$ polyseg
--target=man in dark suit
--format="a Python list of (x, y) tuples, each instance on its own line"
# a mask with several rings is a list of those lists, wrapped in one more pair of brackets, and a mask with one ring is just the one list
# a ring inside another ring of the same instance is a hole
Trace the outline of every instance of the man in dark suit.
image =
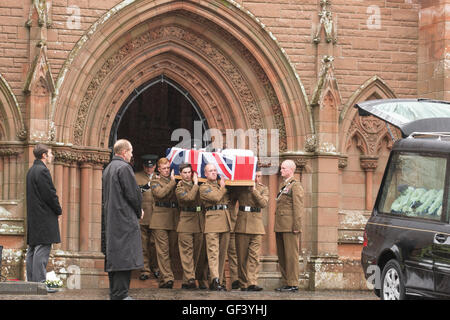
[[(58, 222), (58, 217), (63, 213), (56, 192), (49, 170), (47, 166), (51, 164), (53, 159), (52, 149), (47, 146), (42, 144), (37, 144), (33, 151), (35, 158), (34, 163), (27, 173), (26, 182), (27, 218), (27, 240), (28, 248), (26, 256), (26, 266), (27, 280), (34, 282), (42, 282), (46, 280), (46, 269), (52, 244), (60, 242), (60, 234)], [(53, 292), (51, 289), (47, 291)]]
[(129, 165), (133, 150), (131, 144), (128, 140), (122, 139), (116, 142), (113, 149), (114, 155), (109, 165), (105, 168), (102, 178), (102, 251), (105, 255), (105, 271), (108, 272), (110, 287), (110, 300), (130, 300), (128, 293), (131, 277), (131, 271), (143, 269), (144, 264), (139, 219), (143, 219), (142, 200), (142, 195), (131, 166)]

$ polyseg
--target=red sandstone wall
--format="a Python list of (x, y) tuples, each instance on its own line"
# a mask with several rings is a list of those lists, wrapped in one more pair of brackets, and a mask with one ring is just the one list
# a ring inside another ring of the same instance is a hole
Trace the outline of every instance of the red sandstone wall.
[[(372, 76), (376, 74), (385, 80), (398, 96), (415, 96), (417, 92), (417, 47), (419, 43), (418, 16), (419, 8), (416, 0), (365, 1), (355, 0), (350, 1), (334, 0), (331, 7), (333, 18), (337, 23), (337, 42), (333, 50), (335, 73), (344, 103), (357, 88)], [(290, 0), (274, 0), (268, 1), (253, 0), (249, 1), (237, 1), (261, 20), (275, 36), (295, 66), (309, 95), (314, 89), (316, 78), (316, 46), (312, 42), (312, 29), (318, 23), (320, 7), (317, 0), (294, 1)], [(53, 0), (52, 17), (53, 23), (48, 32), (48, 53), (53, 75), (55, 79), (69, 52), (87, 29), (102, 15), (121, 0)], [(24, 27), (29, 15), (30, 0), (3, 0), (0, 4), (0, 72), (14, 89), (16, 95), (21, 96), (21, 89), (28, 62), (28, 28)], [(379, 26), (373, 19), (379, 8)]]
[[(364, 1), (356, 0), (333, 0), (331, 8), (333, 19), (337, 21), (337, 42), (332, 54), (335, 58), (335, 73), (344, 104), (356, 89), (372, 76), (376, 74), (385, 80), (398, 96), (415, 96), (417, 92), (417, 59), (419, 6), (417, 0)], [(295, 65), (308, 94), (311, 95), (315, 85), (315, 60), (316, 49), (312, 41), (312, 25), (318, 23), (319, 1), (313, 0), (300, 1), (280, 0), (272, 1), (268, 4), (261, 5), (261, 0), (252, 1), (238, 1), (252, 12), (272, 31)], [(379, 8), (379, 25), (373, 20)]]

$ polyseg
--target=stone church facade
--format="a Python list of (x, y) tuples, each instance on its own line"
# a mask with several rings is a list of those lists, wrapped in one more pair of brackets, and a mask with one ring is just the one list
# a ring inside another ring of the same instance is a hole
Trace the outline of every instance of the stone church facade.
[[(302, 219), (301, 254), (301, 286), (306, 289), (366, 289), (366, 284), (360, 266), (364, 227), (373, 205), (393, 141), (399, 138), (399, 132), (374, 118), (360, 118), (353, 104), (370, 99), (419, 97), (450, 100), (449, 61), (450, 0), (347, 0), (273, 0), (264, 2), (251, 0), (1, 0), (0, 8), (0, 244), (3, 248), (2, 275), (23, 280), (26, 243), (25, 175), (33, 160), (32, 149), (38, 141), (52, 146), (56, 158), (51, 170), (63, 211), (60, 224), (62, 243), (53, 246), (49, 268), (68, 282), (75, 281), (80, 288), (106, 287), (108, 283), (100, 250), (102, 168), (109, 162), (112, 144), (117, 138), (126, 137), (133, 141), (136, 157), (145, 153), (161, 153), (175, 127), (191, 129), (193, 120), (199, 118), (207, 128), (218, 129), (225, 137), (226, 129), (265, 130), (278, 133), (277, 147), (269, 151), (280, 159), (293, 159), (297, 165), (296, 176), (301, 179), (305, 192), (305, 215)], [(278, 286), (279, 277), (273, 229), (275, 202), (280, 176), (275, 173), (263, 177), (270, 189), (271, 199), (264, 215), (266, 230), (262, 251), (260, 281), (267, 288)], [(264, 162), (263, 167), (273, 167), (278, 164)], [(132, 281), (137, 286), (142, 286), (138, 279)]]

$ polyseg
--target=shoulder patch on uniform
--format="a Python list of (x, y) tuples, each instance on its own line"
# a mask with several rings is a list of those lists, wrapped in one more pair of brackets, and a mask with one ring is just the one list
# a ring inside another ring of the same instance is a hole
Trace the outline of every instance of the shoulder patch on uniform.
[(180, 194), (181, 197), (185, 196), (188, 192), (185, 191)]
[(158, 184), (160, 183), (155, 183), (153, 184), (152, 182), (151, 188), (154, 189), (162, 185)]

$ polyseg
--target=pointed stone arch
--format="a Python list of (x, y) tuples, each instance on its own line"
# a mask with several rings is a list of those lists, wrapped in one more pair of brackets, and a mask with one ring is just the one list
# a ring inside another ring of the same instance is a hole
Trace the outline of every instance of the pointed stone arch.
[[(341, 150), (344, 154), (356, 131), (366, 141), (367, 147), (365, 155), (369, 155), (374, 156), (379, 148), (378, 144), (382, 141), (379, 137), (383, 137), (389, 133), (384, 122), (374, 117), (359, 117), (358, 112), (354, 105), (359, 102), (375, 99), (387, 99), (396, 98), (395, 94), (383, 79), (377, 76), (374, 76), (368, 80), (361, 86), (355, 92), (350, 98), (343, 108), (339, 117), (341, 146), (345, 146), (345, 150)], [(390, 128), (393, 135), (397, 136), (396, 129)]]
[(350, 134), (349, 132), (349, 138), (345, 147), (345, 151), (347, 152), (349, 148), (353, 145), (358, 149), (361, 155), (364, 155), (368, 153), (368, 144), (366, 140), (363, 136), (358, 129), (355, 128)]
[[(356, 190), (365, 190), (364, 195), (359, 194), (357, 198), (354, 191), (348, 190), (344, 187), (341, 196), (344, 199), (348, 197), (355, 197), (357, 205), (362, 209), (367, 211), (371, 210), (375, 199), (374, 191), (376, 192), (382, 177), (385, 163), (388, 157), (388, 153), (381, 148), (384, 142), (388, 149), (393, 146), (391, 134), (400, 137), (399, 132), (393, 128), (388, 129), (385, 122), (373, 116), (365, 117), (360, 117), (357, 109), (353, 106), (359, 102), (374, 99), (387, 99), (396, 97), (394, 93), (384, 81), (379, 76), (374, 76), (365, 82), (350, 98), (342, 110), (339, 119), (341, 144), (346, 148), (339, 151), (344, 154), (355, 163), (359, 163), (359, 167), (364, 171), (364, 182), (360, 181), (352, 181), (352, 176), (357, 172), (355, 167), (348, 169), (344, 168), (342, 172), (342, 177), (343, 181), (348, 181)], [(358, 156), (348, 154), (348, 150), (352, 145), (356, 147), (360, 153)]]
[(17, 100), (11, 88), (5, 78), (0, 74), (0, 116), (2, 124), (1, 128), (0, 139), (2, 141), (11, 141), (24, 140), (26, 137), (26, 132), (24, 124), (21, 110)]
[[(203, 96), (200, 106), (206, 115), (220, 114), (234, 128), (256, 128), (279, 129), (281, 151), (301, 149), (305, 137), (313, 128), (306, 95), (298, 76), (286, 55), (271, 35), (257, 19), (234, 2), (216, 1), (215, 6), (183, 1), (165, 1), (151, 2), (138, 0), (133, 2), (125, 1), (113, 8), (93, 25), (77, 44), (70, 54), (57, 79), (55, 89), (56, 94), (52, 104), (52, 113), (56, 128), (56, 141), (66, 143), (73, 141), (75, 145), (103, 148), (106, 140), (92, 140), (101, 131), (108, 131), (111, 122), (104, 121), (104, 116), (116, 110), (112, 106), (121, 103), (116, 93), (125, 93), (137, 84), (136, 80), (143, 83), (159, 72), (178, 73), (178, 83), (193, 89), (192, 95)], [(207, 99), (214, 100), (218, 113), (208, 107)], [(142, 74), (141, 79), (132, 79), (134, 74)], [(167, 63), (164, 67), (159, 62)], [(225, 128), (225, 123), (219, 129)]]

